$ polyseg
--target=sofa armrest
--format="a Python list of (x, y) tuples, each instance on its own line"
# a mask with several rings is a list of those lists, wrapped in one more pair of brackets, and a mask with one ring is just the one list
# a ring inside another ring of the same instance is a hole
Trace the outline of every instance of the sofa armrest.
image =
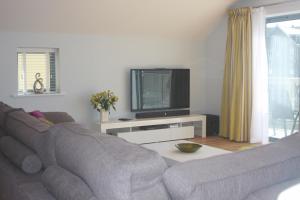
[(192, 161), (173, 166), (166, 171), (163, 178), (165, 184), (173, 200), (183, 199), (188, 200), (206, 199), (213, 200), (240, 200), (246, 198), (249, 194), (262, 188), (266, 187), (294, 178), (300, 177), (300, 135), (296, 134), (280, 141), (276, 143), (260, 147), (246, 151), (219, 156), (206, 159)]
[(44, 116), (45, 114), (46, 119), (54, 123), (55, 124), (63, 123), (68, 122), (73, 122), (75, 121), (68, 113), (64, 112), (43, 112)]

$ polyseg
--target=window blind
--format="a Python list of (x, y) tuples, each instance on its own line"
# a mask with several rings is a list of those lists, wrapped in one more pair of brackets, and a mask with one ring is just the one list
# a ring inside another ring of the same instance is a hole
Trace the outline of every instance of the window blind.
[(49, 54), (50, 58), (50, 90), (51, 92), (55, 92), (57, 88), (56, 85), (56, 66), (55, 68), (56, 60), (55, 53), (52, 52)]

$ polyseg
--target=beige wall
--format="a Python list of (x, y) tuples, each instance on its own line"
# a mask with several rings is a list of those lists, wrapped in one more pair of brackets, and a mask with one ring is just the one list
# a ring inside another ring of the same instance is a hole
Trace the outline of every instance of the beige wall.
[[(176, 0), (130, 0), (126, 1), (120, 0), (105, 1), (97, 0), (75, 1), (62, 0), (44, 1), (39, 2), (32, 0), (22, 1), (13, 0), (4, 2), (0, 7), (0, 100), (4, 101), (17, 107), (23, 107), (29, 111), (34, 109), (47, 110), (67, 111), (75, 117), (77, 121), (89, 124), (99, 119), (97, 112), (93, 111), (89, 103), (89, 97), (92, 93), (106, 89), (111, 89), (120, 97), (120, 101), (117, 105), (117, 112), (111, 112), (114, 117), (130, 115), (129, 80), (129, 68), (134, 67), (183, 67), (191, 69), (191, 111), (198, 113), (218, 113), (219, 95), (220, 68), (215, 68), (216, 63), (206, 62), (207, 57), (212, 59), (220, 55), (208, 55), (206, 39), (208, 33), (215, 25), (222, 16), (229, 5), (236, 0), (220, 0), (206, 1), (192, 0), (188, 1)], [(16, 51), (17, 47), (51, 47), (60, 49), (61, 90), (66, 94), (62, 96), (14, 98), (10, 96), (17, 92), (17, 74)]]
[[(130, 102), (129, 69), (133, 67), (183, 67), (191, 69), (191, 110), (194, 112), (204, 112), (206, 108), (205, 95), (207, 88), (205, 84), (205, 64), (204, 49), (200, 42), (185, 40), (178, 40), (155, 38), (121, 37), (87, 36), (58, 34), (0, 32), (0, 100), (4, 101), (17, 107), (23, 107), (28, 111), (39, 109), (45, 111), (65, 111), (70, 113), (78, 121), (89, 125), (93, 122), (99, 119), (98, 113), (91, 108), (89, 101), (89, 96), (93, 93), (106, 89), (111, 89), (121, 98), (117, 106), (117, 112), (111, 112), (114, 117), (122, 117), (130, 115)], [(23, 97), (15, 98), (10, 96), (17, 93), (17, 56), (16, 51), (18, 47), (50, 47), (59, 48), (60, 52), (60, 66), (61, 88), (65, 95), (61, 96), (33, 97)]]

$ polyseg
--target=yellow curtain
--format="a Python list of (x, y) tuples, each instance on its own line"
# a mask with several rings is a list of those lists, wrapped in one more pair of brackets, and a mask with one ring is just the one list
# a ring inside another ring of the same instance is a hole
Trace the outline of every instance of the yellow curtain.
[(251, 8), (237, 8), (229, 11), (228, 27), (226, 51), (226, 58), (223, 85), (223, 93), (222, 98), (221, 113), (220, 136), (228, 138), (231, 140), (239, 142), (248, 142), (250, 138), (251, 111), (252, 101), (252, 55), (251, 51), (252, 47), (252, 41)]

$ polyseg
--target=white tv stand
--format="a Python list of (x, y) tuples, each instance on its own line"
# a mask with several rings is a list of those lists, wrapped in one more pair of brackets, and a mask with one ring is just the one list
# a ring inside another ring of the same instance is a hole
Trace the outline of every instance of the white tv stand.
[[(123, 131), (118, 131), (113, 134), (126, 140), (130, 142), (140, 144), (157, 142), (181, 139), (192, 138), (194, 137), (194, 127), (190, 122), (202, 122), (201, 136), (205, 138), (206, 136), (206, 115), (182, 115), (184, 116), (164, 117), (151, 118), (139, 119), (135, 119), (128, 121), (122, 121), (115, 119), (105, 122), (100, 122), (100, 131), (104, 134), (108, 133), (108, 130), (118, 130), (123, 129)], [(141, 129), (141, 127), (150, 127), (156, 125), (166, 125), (162, 128), (157, 128), (149, 130)], [(124, 128), (126, 130), (124, 133)]]

